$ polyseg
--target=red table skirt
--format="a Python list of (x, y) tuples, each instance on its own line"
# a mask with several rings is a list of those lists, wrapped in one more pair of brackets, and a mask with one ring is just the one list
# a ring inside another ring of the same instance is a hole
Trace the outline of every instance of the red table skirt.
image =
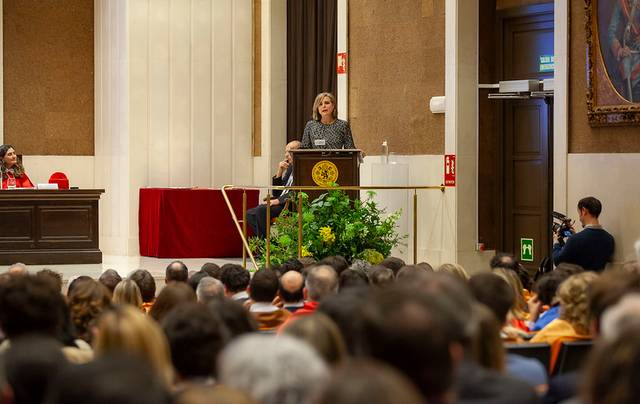
[[(142, 188), (139, 195), (139, 239), (141, 255), (162, 258), (175, 258), (238, 257), (242, 255), (242, 242), (220, 189), (188, 189)], [(242, 214), (242, 190), (228, 190), (227, 195), (239, 220)], [(259, 190), (247, 190), (247, 209), (258, 205)]]

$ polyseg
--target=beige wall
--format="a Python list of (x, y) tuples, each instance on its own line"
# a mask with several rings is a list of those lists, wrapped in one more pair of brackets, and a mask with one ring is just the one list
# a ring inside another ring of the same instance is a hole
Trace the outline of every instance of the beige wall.
[(391, 150), (400, 154), (414, 155), (427, 154), (442, 154), (444, 149), (444, 115), (433, 115), (429, 110), (430, 97), (444, 95), (445, 21), (444, 10), (446, 2), (433, 0), (353, 0), (348, 2), (349, 96), (348, 118), (352, 127), (356, 145), (370, 154), (380, 154), (382, 140), (387, 139)]
[(26, 155), (94, 155), (93, 134), (94, 116), (93, 67), (93, 2), (85, 0), (65, 0), (63, 5), (59, 0), (4, 0), (2, 4), (3, 34), (3, 45), (4, 141), (14, 145), (18, 153)]
[(108, 254), (138, 255), (138, 197), (140, 188), (149, 186), (216, 187), (228, 183), (251, 183), (253, 179), (253, 159), (251, 155), (252, 80), (252, 0), (195, 0), (190, 2), (159, 0), (96, 1), (96, 131), (95, 185), (107, 191), (101, 203), (101, 239), (103, 251)]
[(570, 1), (570, 53), (569, 57), (570, 65), (570, 95), (569, 104), (570, 112), (568, 145), (570, 153), (640, 153), (640, 127), (636, 126), (618, 127), (605, 127), (593, 128), (589, 126), (587, 119), (586, 94), (586, 53), (585, 14), (583, 1)]

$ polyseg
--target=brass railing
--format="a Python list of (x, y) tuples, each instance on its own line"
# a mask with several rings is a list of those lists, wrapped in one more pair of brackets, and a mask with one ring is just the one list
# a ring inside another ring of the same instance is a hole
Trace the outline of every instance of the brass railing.
[[(258, 269), (257, 263), (249, 246), (246, 235), (247, 225), (246, 227), (247, 200), (246, 189), (267, 189), (267, 202), (271, 199), (273, 190), (306, 191), (319, 190), (324, 190), (328, 191), (333, 190), (353, 191), (368, 190), (413, 190), (413, 263), (417, 264), (417, 222), (418, 212), (417, 208), (418, 200), (417, 190), (438, 190), (444, 193), (445, 189), (444, 185), (434, 186), (341, 186), (329, 187), (307, 186), (258, 186), (224, 185), (221, 189), (224, 198), (235, 225), (241, 237), (243, 244), (243, 265), (245, 269), (247, 263), (246, 259), (248, 254), (255, 268)], [(243, 189), (242, 208), (242, 219), (238, 220), (226, 191), (233, 189)], [(270, 267), (270, 245), (271, 207), (270, 203), (266, 203), (266, 233), (265, 254), (266, 266)], [(302, 195), (299, 194), (297, 206), (298, 216), (298, 258), (300, 258), (302, 253), (302, 216), (301, 212), (302, 206)]]

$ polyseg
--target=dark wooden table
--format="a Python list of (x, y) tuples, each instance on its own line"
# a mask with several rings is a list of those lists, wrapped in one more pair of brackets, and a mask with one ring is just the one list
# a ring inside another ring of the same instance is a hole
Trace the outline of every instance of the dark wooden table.
[(38, 265), (65, 264), (90, 264), (102, 262), (102, 253), (99, 248), (99, 232), (98, 225), (99, 211), (98, 202), (104, 189), (57, 190), (17, 189), (19, 190), (0, 190), (0, 265), (9, 265), (16, 262)]

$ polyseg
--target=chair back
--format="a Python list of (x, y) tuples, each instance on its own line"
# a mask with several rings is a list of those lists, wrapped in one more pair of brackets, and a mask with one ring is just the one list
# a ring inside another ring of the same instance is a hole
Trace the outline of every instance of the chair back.
[(58, 184), (58, 188), (61, 189), (69, 189), (69, 181), (65, 173), (59, 172), (54, 172), (50, 177), (48, 182), (50, 183), (54, 183)]
[(566, 373), (578, 370), (581, 368), (593, 345), (593, 341), (589, 340), (585, 341), (581, 341), (563, 342), (556, 365), (554, 369), (554, 374), (559, 374)]
[(550, 366), (551, 350), (550, 345), (545, 343), (513, 343), (511, 344), (505, 344), (505, 348), (508, 354), (515, 354), (524, 357), (536, 359), (542, 363), (547, 370)]

